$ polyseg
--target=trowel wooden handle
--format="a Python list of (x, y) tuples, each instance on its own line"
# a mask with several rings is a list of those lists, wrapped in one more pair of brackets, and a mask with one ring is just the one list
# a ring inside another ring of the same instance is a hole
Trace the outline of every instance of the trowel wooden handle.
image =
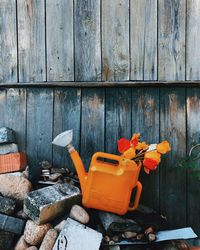
[(139, 202), (142, 190), (142, 185), (138, 180), (136, 186), (137, 190), (134, 203), (133, 207), (129, 207), (128, 209), (129, 211), (133, 211), (133, 210), (137, 209)]
[(103, 152), (97, 152), (93, 155), (92, 160), (92, 162), (96, 161), (98, 158), (102, 158), (107, 159), (118, 161), (120, 163), (122, 159), (122, 157), (117, 155), (107, 153)]

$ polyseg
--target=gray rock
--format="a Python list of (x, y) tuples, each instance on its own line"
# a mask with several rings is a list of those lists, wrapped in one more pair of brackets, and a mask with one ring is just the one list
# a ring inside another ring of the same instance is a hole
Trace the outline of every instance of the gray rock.
[(1, 197), (0, 195), (0, 213), (3, 213), (9, 215), (13, 214), (16, 206), (16, 200), (6, 197)]
[(0, 144), (0, 155), (12, 153), (14, 153), (18, 152), (18, 145), (14, 143), (10, 143), (6, 144)]
[(59, 235), (55, 244), (53, 248), (53, 250), (58, 250), (56, 249), (63, 250), (88, 250), (90, 249), (95, 250), (99, 250), (102, 239), (102, 234), (76, 221), (69, 218), (68, 218), (63, 229)]
[(68, 212), (74, 204), (80, 203), (81, 197), (80, 191), (77, 187), (67, 184), (57, 184), (52, 186), (47, 187), (28, 193), (25, 198), (24, 203), (24, 211), (35, 223), (40, 224), (48, 222), (59, 216)]
[(6, 231), (12, 233), (19, 235), (21, 235), (23, 232), (25, 225), (25, 220), (24, 220), (17, 218), (2, 214), (0, 214), (0, 230)]
[(51, 225), (49, 223), (41, 225), (38, 225), (33, 222), (34, 221), (28, 220), (26, 224), (26, 226), (24, 232), (24, 238), (27, 243), (31, 245), (36, 246), (40, 245), (45, 235), (51, 227)]
[(13, 245), (14, 238), (14, 234), (12, 233), (7, 232), (3, 231), (0, 231), (0, 249), (3, 250), (11, 250)]
[(12, 129), (5, 127), (1, 127), (0, 130), (0, 144), (5, 143), (16, 143), (15, 133)]

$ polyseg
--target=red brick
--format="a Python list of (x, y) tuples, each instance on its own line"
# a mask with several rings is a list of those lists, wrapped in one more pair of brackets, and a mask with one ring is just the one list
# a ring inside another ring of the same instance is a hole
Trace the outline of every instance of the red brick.
[(0, 173), (4, 173), (13, 172), (17, 171), (24, 170), (27, 165), (27, 158), (25, 153), (19, 152), (17, 153), (13, 153), (4, 155), (0, 155)]

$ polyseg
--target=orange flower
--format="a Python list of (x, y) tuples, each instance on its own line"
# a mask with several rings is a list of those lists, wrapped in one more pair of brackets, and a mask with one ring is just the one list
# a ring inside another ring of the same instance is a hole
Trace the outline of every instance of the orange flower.
[(158, 164), (156, 160), (149, 158), (145, 158), (143, 162), (144, 167), (150, 170), (155, 170), (156, 169)]
[(161, 159), (161, 154), (156, 151), (148, 151), (150, 152), (146, 152), (144, 156), (145, 159), (153, 159), (157, 164), (158, 165), (160, 163)]
[(135, 155), (135, 149), (131, 147), (132, 148), (130, 148), (123, 153), (123, 157), (128, 158), (126, 159), (131, 159), (135, 157), (136, 153)]
[(145, 142), (138, 142), (138, 144), (136, 148), (138, 150), (145, 150), (149, 147), (148, 146)]
[(132, 137), (130, 142), (132, 147), (136, 148), (137, 144), (138, 146), (138, 142), (140, 135), (140, 133), (136, 133), (138, 134), (134, 134)]
[(130, 147), (130, 141), (124, 138), (122, 138), (117, 142), (118, 144), (118, 150), (121, 154), (122, 153), (129, 149)]
[(164, 141), (158, 144), (157, 145), (157, 151), (162, 154), (165, 154), (171, 150), (170, 146), (168, 142), (169, 141)]

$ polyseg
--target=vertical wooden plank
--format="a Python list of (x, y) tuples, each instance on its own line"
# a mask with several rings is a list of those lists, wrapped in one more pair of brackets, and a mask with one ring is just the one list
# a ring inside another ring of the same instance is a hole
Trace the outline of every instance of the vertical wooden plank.
[[(136, 133), (141, 132), (141, 139), (146, 142), (151, 144), (152, 143), (159, 143), (159, 88), (140, 88), (138, 89), (133, 89), (132, 98), (132, 133)], [(152, 171), (148, 176), (143, 170), (141, 170), (140, 179), (143, 186), (143, 190), (141, 202), (157, 210), (159, 209), (159, 172), (160, 166), (156, 171)]]
[(105, 129), (105, 152), (108, 152), (114, 154), (119, 154), (118, 150), (117, 149), (117, 140), (123, 137), (127, 138), (127, 139), (131, 138), (131, 93), (130, 89), (124, 88), (110, 88), (106, 89), (106, 104)]
[(103, 69), (102, 76), (103, 80), (108, 81), (118, 81), (129, 80), (129, 0), (112, 0), (108, 1), (104, 0), (102, 2), (102, 59)]
[(16, 23), (16, 4), (15, 0), (11, 0), (9, 1), (5, 0), (1, 0), (0, 3), (0, 59), (1, 57), (0, 64), (0, 82), (17, 82), (17, 44)]
[[(199, 114), (200, 110), (200, 89), (198, 88), (188, 88), (187, 91), (187, 141), (188, 153), (193, 143), (195, 144), (199, 143), (200, 135), (199, 125), (200, 123), (200, 118)], [(187, 198), (188, 196), (187, 203), (187, 216), (188, 220), (187, 221), (188, 225), (192, 226), (195, 231), (199, 236), (200, 232), (200, 227), (199, 223), (200, 219), (200, 207), (198, 202), (200, 198), (199, 185), (199, 181), (193, 177), (189, 171), (188, 174), (188, 182), (187, 180), (188, 193)], [(198, 161), (197, 164), (199, 163)]]
[(82, 91), (82, 104), (81, 127), (81, 155), (85, 165), (86, 169), (88, 169), (92, 155), (96, 152), (99, 151), (104, 151), (104, 121), (105, 111), (104, 113), (105, 105), (105, 93), (104, 89), (100, 89), (84, 88)]
[(101, 81), (101, 45), (100, 22), (100, 0), (84, 0), (78, 1), (80, 0), (74, 0), (74, 15), (75, 45), (75, 81)]
[(6, 101), (6, 105), (4, 110), (3, 111), (5, 115), (4, 119), (5, 125), (6, 126), (11, 128), (15, 131), (17, 139), (17, 142), (19, 146), (19, 150), (21, 151), (25, 151), (26, 147), (26, 89), (18, 88), (10, 88), (8, 89), (7, 90)]
[(18, 42), (19, 64), (19, 81), (22, 82), (42, 81), (46, 81), (45, 48), (45, 11), (44, 0), (17, 0), (18, 22)]
[(157, 80), (157, 0), (130, 0), (130, 29), (131, 49), (130, 53), (131, 57), (131, 80)]
[(200, 34), (200, 14), (199, 16), (200, 10), (200, 1), (196, 0), (187, 0), (187, 36), (186, 51), (187, 55), (186, 58), (187, 58), (186, 65), (186, 80), (200, 80), (200, 72), (199, 68), (200, 60), (200, 52), (199, 48)]
[(74, 60), (73, 37), (73, 0), (65, 1), (67, 0), (47, 0), (46, 3), (46, 19), (47, 41), (47, 81), (74, 81)]
[[(80, 122), (81, 100), (81, 90), (78, 88), (57, 88), (55, 90), (54, 113), (54, 128), (53, 137), (66, 130), (73, 129), (73, 139), (72, 143), (75, 148), (80, 152)], [(67, 150), (60, 147), (54, 146), (53, 149), (53, 160), (54, 166), (61, 167), (67, 167), (68, 169), (75, 170), (68, 153)]]
[(186, 5), (186, 0), (159, 0), (158, 3), (158, 43), (159, 41), (158, 48), (159, 52), (158, 53), (159, 58), (158, 59), (158, 80), (185, 80), (185, 21), (186, 17), (185, 13)]
[(27, 151), (29, 162), (30, 167), (34, 170), (37, 166), (39, 162), (45, 160), (52, 161), (52, 135), (53, 113), (53, 89), (33, 88), (28, 88), (27, 91)]
[(4, 88), (0, 88), (0, 127), (6, 126), (5, 125), (5, 121), (6, 113), (5, 115), (6, 100), (6, 89)]
[(186, 137), (185, 135), (186, 131), (185, 98), (185, 88), (162, 88), (160, 98), (160, 134), (161, 140), (168, 140), (171, 145), (172, 149), (170, 153), (163, 158), (160, 168), (160, 202), (161, 202), (160, 206), (162, 214), (166, 215), (170, 224), (172, 228), (179, 227), (184, 227), (186, 224), (186, 172), (181, 172), (172, 171), (173, 164), (178, 162), (177, 161), (180, 157), (185, 156), (186, 150)]

